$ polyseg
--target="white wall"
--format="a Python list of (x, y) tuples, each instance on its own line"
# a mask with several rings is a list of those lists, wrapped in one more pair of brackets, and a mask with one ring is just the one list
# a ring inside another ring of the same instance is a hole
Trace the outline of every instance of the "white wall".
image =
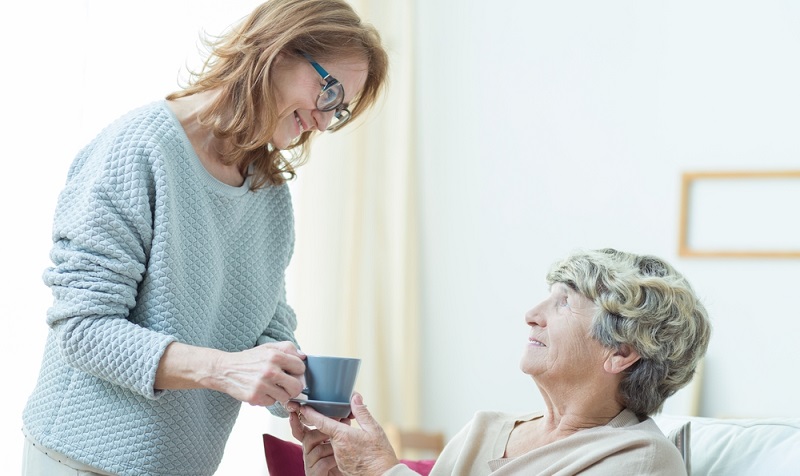
[[(713, 319), (714, 332), (707, 356), (702, 414), (709, 416), (799, 415), (795, 336), (800, 335), (800, 310), (795, 301), (800, 263), (796, 260), (678, 259), (677, 254), (680, 173), (690, 170), (797, 169), (800, 159), (800, 5), (790, 1), (683, 1), (557, 2), (441, 0), (417, 3), (419, 150), (422, 213), (424, 358), (424, 418), (427, 427), (444, 429), (450, 436), (479, 409), (536, 410), (542, 402), (532, 381), (517, 369), (527, 334), (522, 314), (545, 295), (544, 275), (551, 262), (577, 248), (611, 247), (663, 256), (684, 272), (704, 299)], [(797, 220), (797, 203), (788, 203), (767, 211), (774, 220)]]

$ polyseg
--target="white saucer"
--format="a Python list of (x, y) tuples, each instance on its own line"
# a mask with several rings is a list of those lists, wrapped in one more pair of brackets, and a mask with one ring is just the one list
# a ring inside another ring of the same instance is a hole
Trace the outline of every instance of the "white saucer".
[(337, 402), (325, 401), (309, 400), (294, 398), (289, 400), (304, 405), (308, 405), (310, 406), (323, 415), (333, 418), (345, 418), (349, 416), (351, 411), (349, 402)]

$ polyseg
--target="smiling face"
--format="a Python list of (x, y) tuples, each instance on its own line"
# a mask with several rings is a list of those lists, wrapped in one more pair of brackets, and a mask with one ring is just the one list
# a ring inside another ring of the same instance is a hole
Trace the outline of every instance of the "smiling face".
[[(325, 84), (320, 75), (308, 61), (302, 58), (282, 54), (276, 59), (272, 70), (273, 82), (279, 114), (278, 124), (270, 141), (273, 146), (279, 149), (286, 149), (303, 131), (312, 130), (324, 131), (330, 123), (335, 111), (321, 112), (316, 107), (316, 102), (322, 88)], [(344, 86), (345, 95), (343, 107), (347, 107), (352, 99), (358, 95), (363, 88), (367, 77), (368, 64), (363, 60), (346, 60), (342, 61), (321, 62), (322, 66)]]
[(603, 364), (610, 351), (590, 336), (590, 329), (597, 306), (590, 300), (564, 283), (554, 283), (551, 287), (549, 297), (525, 314), (526, 323), (530, 326), (528, 342), (520, 363), (521, 370), (541, 383), (551, 378), (568, 385), (572, 382), (580, 383), (589, 377), (595, 377), (603, 372)]

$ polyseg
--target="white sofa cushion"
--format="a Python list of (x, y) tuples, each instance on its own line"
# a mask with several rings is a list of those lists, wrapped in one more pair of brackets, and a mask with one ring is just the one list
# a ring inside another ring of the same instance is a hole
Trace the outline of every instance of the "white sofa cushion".
[(691, 421), (687, 421), (682, 424), (680, 424), (668, 432), (667, 436), (679, 451), (684, 462), (688, 474), (691, 474), (691, 449), (690, 445), (691, 427)]
[(690, 440), (691, 475), (800, 475), (800, 418), (726, 419), (669, 415), (658, 415), (653, 418), (666, 435), (687, 421), (691, 421)]

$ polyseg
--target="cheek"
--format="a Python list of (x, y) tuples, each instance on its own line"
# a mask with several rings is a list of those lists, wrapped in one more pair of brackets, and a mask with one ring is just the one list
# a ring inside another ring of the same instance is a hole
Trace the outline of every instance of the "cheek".
[(587, 336), (582, 347), (582, 359), (587, 368), (596, 366), (597, 364), (602, 365), (602, 363), (605, 359), (606, 353), (606, 349), (598, 342), (592, 338)]
[(295, 123), (293, 115), (288, 116), (280, 119), (271, 138), (271, 142), (274, 147), (281, 149), (286, 149), (294, 138), (295, 130)]
[(290, 90), (276, 96), (276, 107), (279, 112), (279, 121), (291, 115), (297, 110), (310, 110), (315, 109), (316, 105), (315, 101), (320, 88), (314, 83), (306, 83), (304, 84), (298, 84)]

